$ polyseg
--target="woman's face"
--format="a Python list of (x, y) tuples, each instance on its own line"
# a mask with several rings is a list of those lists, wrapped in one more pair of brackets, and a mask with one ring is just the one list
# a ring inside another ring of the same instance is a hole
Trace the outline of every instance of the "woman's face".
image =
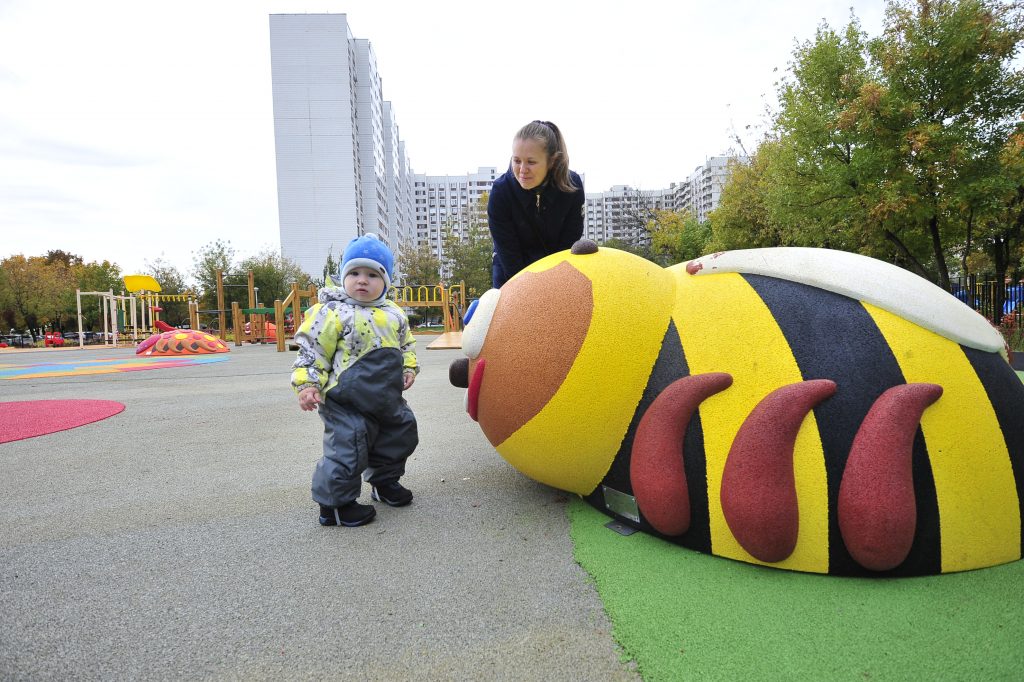
[(549, 158), (545, 148), (536, 139), (515, 139), (513, 143), (512, 157), (511, 161), (513, 172), (523, 189), (532, 189), (540, 185), (544, 180), (549, 170)]

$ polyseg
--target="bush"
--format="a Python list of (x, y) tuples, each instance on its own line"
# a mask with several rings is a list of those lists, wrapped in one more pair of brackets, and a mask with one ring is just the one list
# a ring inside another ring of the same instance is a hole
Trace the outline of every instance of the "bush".
[(1022, 324), (1022, 311), (1018, 310), (1004, 315), (998, 328), (1002, 334), (1009, 348), (1015, 352), (1024, 352), (1024, 324)]

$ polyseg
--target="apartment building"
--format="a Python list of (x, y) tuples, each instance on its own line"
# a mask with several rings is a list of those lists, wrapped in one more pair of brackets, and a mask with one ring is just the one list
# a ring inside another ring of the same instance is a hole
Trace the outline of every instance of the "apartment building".
[(704, 164), (696, 168), (686, 182), (687, 188), (685, 192), (680, 191), (680, 199), (677, 210), (690, 210), (700, 222), (706, 221), (710, 212), (719, 205), (722, 191), (729, 178), (730, 164), (736, 162), (746, 162), (746, 157), (734, 156), (716, 156), (708, 158)]
[(475, 219), (487, 220), (485, 213), (481, 214), (480, 206), (483, 195), (489, 191), (494, 181), (501, 173), (494, 167), (479, 167), (475, 173), (453, 176), (434, 176), (416, 173), (413, 180), (413, 190), (415, 237), (417, 244), (429, 243), (438, 257), (440, 257), (443, 237), (446, 228), (450, 226), (461, 237)]
[(270, 16), (271, 65), (280, 234), (282, 255), (297, 262), (311, 277), (320, 278), (329, 251), (337, 259), (349, 240), (367, 232), (375, 232), (396, 251), (403, 235), (412, 233), (410, 165), (399, 137), (395, 113), (384, 97), (371, 42), (354, 38), (345, 14), (274, 14)]
[[(482, 219), (480, 200), (503, 170), (487, 166), (461, 176), (414, 174), (391, 102), (385, 99), (372, 45), (368, 40), (354, 38), (345, 14), (270, 14), (271, 55), (280, 230), (282, 255), (295, 261), (310, 275), (319, 279), (329, 251), (337, 260), (348, 241), (367, 232), (376, 232), (401, 257), (401, 249), (428, 243), (440, 257), (444, 232), (449, 225), (460, 236), (476, 219)], [(690, 210), (702, 222), (718, 204), (733, 156), (710, 157), (684, 181), (656, 190), (638, 190), (625, 185), (586, 194), (584, 236), (599, 242), (616, 239), (643, 244), (648, 238), (644, 217), (652, 210)]]
[(645, 244), (649, 239), (648, 233), (643, 229), (648, 212), (652, 210), (673, 210), (671, 190), (638, 190), (626, 185), (616, 185), (606, 192), (586, 193), (585, 209), (584, 236), (599, 243), (615, 239), (637, 244)]

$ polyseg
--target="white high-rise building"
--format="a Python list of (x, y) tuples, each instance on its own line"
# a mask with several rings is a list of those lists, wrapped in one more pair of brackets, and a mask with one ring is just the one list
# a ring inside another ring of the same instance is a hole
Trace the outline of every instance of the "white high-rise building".
[[(427, 243), (440, 257), (444, 232), (450, 225), (459, 235), (475, 219), (485, 219), (480, 202), (500, 173), (495, 167), (480, 167), (475, 173), (453, 176), (414, 174), (392, 105), (384, 99), (382, 81), (370, 41), (353, 37), (345, 14), (271, 14), (270, 27), (279, 212), (282, 255), (296, 261), (311, 277), (320, 278), (329, 251), (337, 262), (350, 239), (367, 232), (376, 232), (401, 259), (401, 249)], [(641, 218), (645, 210), (689, 210), (702, 222), (718, 204), (733, 157), (710, 157), (684, 181), (659, 190), (638, 190), (622, 185), (586, 195), (584, 236), (600, 242), (616, 239), (642, 244), (648, 237)]]
[(375, 232), (397, 253), (402, 233), (410, 231), (412, 216), (405, 208), (410, 204), (409, 168), (391, 107), (385, 101), (373, 51), (369, 41), (354, 38), (344, 14), (271, 14), (270, 33), (279, 214), (282, 255), (297, 262), (311, 277), (320, 278), (329, 252), (338, 261), (345, 246), (353, 238), (367, 232)]
[(638, 244), (646, 243), (648, 235), (641, 222), (649, 210), (672, 210), (671, 199), (671, 190), (640, 190), (624, 185), (617, 185), (604, 192), (586, 193), (584, 231), (584, 237), (600, 243), (613, 239)]
[(688, 179), (690, 203), (678, 208), (690, 210), (700, 223), (708, 220), (708, 214), (719, 205), (722, 191), (727, 182), (731, 171), (730, 164), (736, 162), (745, 162), (747, 157), (725, 156), (709, 157), (702, 166), (698, 166)]
[(437, 256), (440, 257), (444, 231), (450, 225), (459, 236), (469, 226), (474, 216), (486, 221), (485, 207), (480, 206), (482, 196), (490, 190), (494, 181), (500, 174), (495, 167), (479, 167), (476, 173), (454, 176), (432, 176), (418, 173), (414, 177), (415, 236), (417, 244), (429, 243)]

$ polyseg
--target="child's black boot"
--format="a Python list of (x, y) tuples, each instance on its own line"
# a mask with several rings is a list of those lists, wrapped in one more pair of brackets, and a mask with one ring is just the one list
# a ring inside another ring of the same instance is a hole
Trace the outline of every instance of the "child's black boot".
[(386, 483), (379, 483), (372, 486), (372, 491), (371, 496), (373, 500), (383, 502), (392, 507), (399, 507), (407, 505), (413, 500), (413, 493), (402, 485), (397, 480)]
[(364, 505), (353, 501), (339, 507), (332, 507), (321, 504), (320, 509), (319, 523), (324, 526), (334, 526), (338, 525), (352, 527), (364, 525), (372, 521), (376, 513), (375, 508), (371, 505)]

